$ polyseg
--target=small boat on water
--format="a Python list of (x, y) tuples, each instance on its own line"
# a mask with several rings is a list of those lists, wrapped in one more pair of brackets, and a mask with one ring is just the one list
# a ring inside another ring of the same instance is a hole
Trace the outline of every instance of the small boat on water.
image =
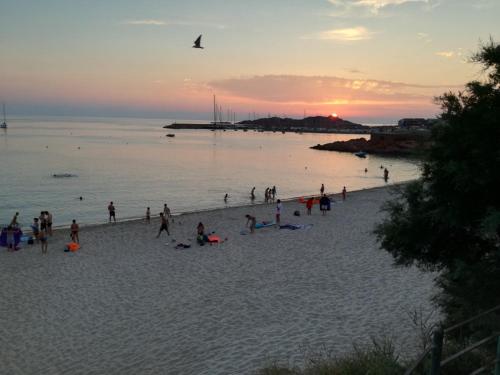
[(360, 158), (366, 158), (367, 153), (363, 151), (357, 151), (359, 152), (355, 152), (354, 155)]
[(5, 104), (3, 104), (3, 121), (0, 125), (0, 128), (5, 129), (9, 128), (8, 127), (6, 120)]
[(78, 177), (78, 175), (69, 173), (56, 173), (52, 175), (52, 177), (57, 178), (63, 178)]
[(175, 134), (170, 133), (165, 136), (167, 137), (175, 137)]

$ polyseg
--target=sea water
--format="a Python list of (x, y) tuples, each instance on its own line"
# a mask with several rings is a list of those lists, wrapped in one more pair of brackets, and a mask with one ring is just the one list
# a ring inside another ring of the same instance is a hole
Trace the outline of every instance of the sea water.
[[(389, 170), (389, 183), (408, 181), (419, 176), (420, 170), (417, 162), (403, 158), (372, 156), (362, 159), (348, 153), (321, 151), (310, 149), (312, 145), (367, 136), (363, 135), (263, 132), (247, 131), (171, 130), (161, 128), (171, 120), (104, 118), (16, 118), (9, 121), (9, 128), (0, 132), (0, 224), (8, 223), (16, 211), (20, 212), (19, 222), (25, 227), (44, 210), (52, 212), (55, 226), (68, 226), (73, 218), (83, 224), (107, 222), (107, 206), (112, 200), (116, 208), (117, 219), (143, 217), (148, 206), (153, 214), (161, 213), (164, 203), (168, 204), (174, 214), (184, 212), (247, 204), (251, 204), (250, 191), (255, 185), (256, 203), (263, 202), (265, 188), (276, 186), (278, 199), (317, 194), (323, 182), (327, 193), (339, 193), (345, 185), (348, 191), (385, 185), (383, 167)], [(53, 174), (71, 173), (76, 177), (54, 178)], [(223, 197), (226, 193), (230, 196), (226, 204)], [(174, 133), (175, 137), (166, 137), (166, 133)]]

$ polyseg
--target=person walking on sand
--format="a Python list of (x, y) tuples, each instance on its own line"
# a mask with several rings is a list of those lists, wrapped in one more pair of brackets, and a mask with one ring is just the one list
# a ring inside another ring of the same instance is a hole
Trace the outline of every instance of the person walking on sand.
[(48, 235), (51, 236), (53, 235), (52, 228), (53, 221), (53, 217), (51, 213), (47, 211), (45, 211), (47, 220), (47, 227)]
[(165, 213), (160, 213), (160, 219), (161, 223), (159, 231), (156, 237), (157, 238), (159, 238), (161, 232), (165, 230), (167, 233), (167, 235), (170, 235), (168, 225), (168, 221), (166, 217), (167, 216), (163, 214)]
[(248, 214), (244, 216), (248, 219), (247, 220), (246, 226), (249, 226), (250, 230), (250, 233), (254, 234), (256, 225), (256, 219), (255, 217)]
[(48, 246), (48, 241), (47, 234), (46, 230), (41, 230), (39, 236), (40, 241), (41, 245), (42, 254), (47, 254)]
[(276, 223), (278, 227), (280, 223), (280, 219), (282, 208), (282, 204), (280, 199), (277, 200), (276, 211)]
[(79, 245), (79, 225), (77, 224), (75, 219), (73, 219), (72, 222), (70, 229), (71, 231), (71, 237), (72, 241), (78, 243)]
[(150, 224), (150, 207), (147, 207), (145, 220), (146, 222), (146, 223)]
[(346, 199), (346, 187), (344, 186), (342, 190), (342, 198), (344, 202)]
[(322, 184), (320, 190), (320, 194), (323, 195), (325, 190), (324, 184)]
[(306, 201), (307, 215), (311, 215), (312, 213), (312, 208), (314, 203), (314, 199), (315, 198), (311, 197)]
[(113, 201), (112, 200), (108, 206), (109, 218), (109, 223), (113, 217), (113, 221), (116, 223), (115, 211), (115, 207), (113, 203)]

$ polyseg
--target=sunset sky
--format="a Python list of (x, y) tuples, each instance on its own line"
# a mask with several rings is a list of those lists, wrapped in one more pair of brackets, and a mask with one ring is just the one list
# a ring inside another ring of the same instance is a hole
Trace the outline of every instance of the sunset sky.
[[(479, 67), (466, 62), (481, 42), (489, 39), (500, 40), (500, 0), (295, 0), (161, 0), (0, 0), (0, 100), (7, 104), (8, 112), (14, 115), (73, 115), (158, 117), (165, 118), (203, 119), (211, 116), (213, 93), (223, 106), (236, 112), (239, 120), (254, 112), (261, 116), (272, 114), (298, 117), (336, 112), (343, 118), (371, 122), (396, 120), (401, 117), (434, 116), (439, 112), (431, 97), (449, 90), (458, 91), (465, 82), (482, 77)], [(200, 33), (205, 49), (192, 49), (192, 43)]]

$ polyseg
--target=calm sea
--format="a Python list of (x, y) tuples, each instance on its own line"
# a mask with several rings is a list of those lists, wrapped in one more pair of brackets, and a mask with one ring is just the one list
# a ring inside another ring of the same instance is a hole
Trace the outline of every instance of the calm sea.
[[(271, 133), (232, 131), (179, 130), (169, 131), (161, 127), (173, 121), (165, 120), (106, 118), (17, 118), (9, 121), (9, 129), (0, 133), (0, 170), (1, 178), (0, 201), (0, 223), (7, 223), (16, 211), (20, 211), (20, 221), (25, 227), (43, 210), (52, 211), (55, 225), (68, 225), (73, 218), (82, 223), (99, 223), (107, 220), (107, 203), (114, 201), (118, 219), (143, 216), (148, 205), (154, 214), (160, 212), (166, 202), (174, 213), (224, 207), (223, 195), (229, 194), (228, 206), (249, 204), (250, 188), (256, 187), (257, 202), (262, 202), (265, 188), (275, 185), (280, 198), (317, 194), (323, 182), (328, 193), (339, 193), (344, 185), (348, 191), (384, 185), (382, 165), (390, 170), (390, 183), (400, 182), (416, 178), (420, 172), (417, 164), (406, 159), (370, 156), (363, 160), (351, 154), (311, 150), (310, 145), (353, 138), (362, 135)], [(70, 173), (78, 176), (69, 178), (53, 178), (57, 173)], [(168, 132), (175, 133), (175, 138), (166, 138)]]

